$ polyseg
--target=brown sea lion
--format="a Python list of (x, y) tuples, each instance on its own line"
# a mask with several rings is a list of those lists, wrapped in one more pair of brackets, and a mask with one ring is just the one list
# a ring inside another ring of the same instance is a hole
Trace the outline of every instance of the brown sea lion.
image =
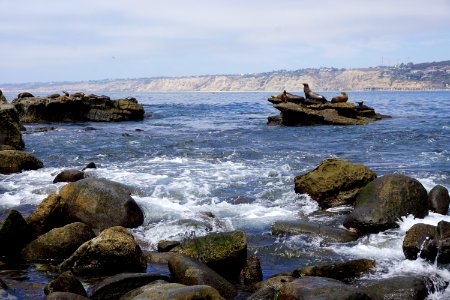
[(272, 97), (268, 100), (273, 103), (279, 103), (279, 101), (284, 102), (290, 102), (300, 104), (300, 103), (304, 103), (305, 99), (303, 96), (296, 95), (291, 93), (287, 92), (284, 90), (282, 94), (270, 96)]
[(81, 92), (76, 92), (78, 93), (74, 93), (70, 95), (70, 97), (75, 98), (82, 98), (85, 94)]
[(57, 93), (53, 94), (51, 94), (46, 97), (48, 98), (55, 99), (60, 97), (61, 95)]
[(348, 94), (345, 92), (341, 92), (341, 95), (339, 96), (333, 97), (331, 101), (331, 103), (340, 103), (347, 102), (348, 100)]
[(312, 102), (316, 102), (325, 103), (327, 102), (326, 98), (323, 96), (313, 92), (309, 87), (308, 83), (303, 83), (304, 87), (304, 91), (306, 99), (307, 100), (312, 100)]
[(17, 97), (19, 99), (30, 97), (34, 97), (35, 96), (28, 92), (21, 92), (23, 93), (19, 93)]

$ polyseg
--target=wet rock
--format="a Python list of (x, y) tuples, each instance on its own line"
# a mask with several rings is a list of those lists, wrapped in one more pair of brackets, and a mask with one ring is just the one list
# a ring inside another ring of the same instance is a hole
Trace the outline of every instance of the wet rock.
[(369, 280), (361, 282), (361, 290), (365, 291), (372, 299), (380, 299), (403, 300), (419, 300), (426, 299), (429, 293), (427, 286), (427, 282), (424, 278), (420, 278), (411, 276), (399, 276), (389, 278), (374, 280)]
[(411, 214), (418, 218), (423, 218), (428, 215), (428, 199), (427, 192), (421, 183), (417, 180), (404, 175), (396, 174), (392, 175), (387, 175), (376, 179), (363, 188), (358, 195), (355, 204), (355, 208), (347, 217), (344, 222), (345, 228), (355, 228), (360, 234), (369, 233), (374, 233), (398, 227), (397, 220), (402, 217)]
[(437, 237), (436, 226), (420, 223), (415, 224), (407, 231), (404, 239), (402, 248), (406, 258), (411, 260), (415, 260), (418, 256), (420, 251), (420, 257), (425, 258), (429, 260), (434, 261), (437, 254), (437, 246), (435, 242), (432, 241)]
[(294, 281), (296, 278), (291, 275), (276, 275), (274, 276), (269, 278), (263, 281), (257, 283), (253, 285), (253, 290), (262, 290), (273, 289), (277, 291), (279, 290), (287, 283)]
[(67, 292), (55, 292), (46, 296), (44, 300), (88, 300), (89, 298), (73, 293)]
[(247, 262), (243, 269), (241, 270), (240, 275), (240, 282), (245, 285), (247, 286), (251, 286), (261, 281), (262, 281), (263, 277), (262, 270), (259, 257), (254, 256), (247, 258)]
[(110, 275), (126, 272), (142, 272), (146, 267), (146, 261), (141, 249), (131, 234), (124, 227), (116, 226), (104, 230), (95, 238), (83, 244), (66, 260), (60, 264), (61, 270), (70, 270), (77, 275), (93, 276)]
[(22, 248), (32, 239), (32, 235), (28, 225), (25, 220), (19, 212), (15, 210), (10, 210), (0, 227), (0, 256), (17, 256)]
[(83, 179), (87, 177), (85, 173), (81, 171), (73, 169), (69, 170), (65, 170), (61, 172), (54, 178), (53, 183), (64, 182), (75, 182), (79, 180)]
[(37, 238), (28, 244), (22, 249), (21, 254), (24, 259), (30, 261), (46, 259), (65, 259), (67, 258), (84, 243), (95, 237), (95, 233), (87, 225), (80, 222), (72, 223), (60, 228), (55, 228)]
[(347, 285), (335, 279), (322, 277), (305, 276), (283, 285), (278, 293), (278, 299), (337, 299), (335, 300), (351, 299), (370, 300), (371, 298), (363, 291), (353, 286)]
[(159, 280), (163, 280), (170, 283), (171, 279), (167, 276), (159, 275), (158, 274), (138, 273), (122, 273), (105, 279), (98, 283), (93, 286), (91, 294), (90, 299), (95, 300), (99, 300), (118, 299), (127, 293), (140, 287), (148, 284), (155, 281)]
[(347, 261), (349, 262), (338, 263), (323, 265), (314, 266), (310, 266), (298, 269), (293, 272), (293, 276), (296, 277), (311, 276), (324, 277), (336, 279), (347, 283), (354, 279), (359, 277), (371, 271), (375, 266), (375, 261), (367, 259), (356, 259), (358, 260)]
[(333, 158), (323, 160), (320, 165), (313, 170), (305, 174), (301, 175), (295, 177), (295, 193), (308, 193), (312, 198), (318, 202), (321, 208), (327, 208), (347, 204), (352, 204), (356, 199), (357, 193), (365, 186), (376, 178), (376, 174), (369, 168), (361, 164), (351, 163), (345, 160), (341, 160)]
[(26, 219), (29, 226), (35, 237), (39, 236), (45, 233), (54, 228), (58, 228), (76, 221), (76, 220), (71, 219), (67, 212), (66, 205), (60, 196), (55, 194), (51, 194), (40, 203), (35, 209)]
[(32, 170), (36, 170), (41, 168), (44, 166), (42, 162), (34, 156), (23, 151), (13, 150), (4, 150), (0, 152), (0, 174), (7, 174), (18, 173), (22, 171)]
[(167, 283), (159, 281), (154, 283), (141, 287), (128, 293), (121, 298), (123, 300), (139, 299), (158, 300), (162, 299), (181, 300), (199, 299), (218, 300), (223, 300), (224, 298), (220, 296), (217, 290), (210, 286), (206, 285), (198, 285), (188, 286), (177, 283)]
[(437, 185), (430, 191), (428, 195), (429, 209), (434, 212), (445, 215), (447, 214), (450, 202), (450, 198), (448, 190), (444, 187), (440, 185)]
[(450, 262), (450, 238), (445, 238), (447, 239), (438, 240), (437, 244), (438, 252), (437, 259), (437, 263), (442, 264), (449, 264)]
[(51, 281), (49, 283), (44, 289), (44, 294), (48, 295), (55, 292), (67, 292), (83, 296), (83, 297), (87, 297), (87, 294), (82, 284), (70, 271), (66, 271)]
[(267, 125), (272, 126), (282, 125), (282, 119), (281, 115), (276, 115), (278, 116), (269, 116), (268, 118)]
[(233, 285), (224, 278), (208, 267), (207, 265), (188, 256), (179, 254), (180, 255), (172, 255), (169, 260), (169, 270), (176, 281), (186, 285), (208, 285), (214, 288), (219, 292), (221, 296), (227, 299), (233, 299), (237, 294), (237, 292)]
[(21, 126), (18, 113), (14, 106), (9, 104), (1, 104), (0, 100), (0, 150), (9, 150), (5, 148), (8, 146), (12, 148), (12, 150), (24, 150), (24, 143), (22, 137), (21, 130)]
[(143, 222), (144, 215), (142, 211), (135, 201), (130, 195), (132, 191), (131, 188), (122, 184), (104, 179), (87, 178), (63, 186), (60, 191), (60, 195), (66, 205), (68, 214), (73, 218), (82, 222), (90, 226), (94, 229), (101, 230), (114, 226), (121, 226), (131, 228), (140, 226)]
[(157, 248), (158, 252), (167, 252), (174, 248), (175, 247), (181, 244), (180, 243), (179, 241), (172, 241), (162, 240), (158, 242)]
[(321, 236), (327, 242), (332, 243), (339, 242), (343, 243), (357, 240), (358, 235), (353, 232), (347, 230), (342, 228), (338, 228), (300, 220), (294, 221), (279, 221), (275, 222), (272, 226), (272, 234), (275, 235), (288, 234), (292, 235), (309, 234), (315, 234)]
[(234, 232), (212, 233), (204, 237), (200, 237), (185, 241), (178, 246), (172, 249), (171, 251), (187, 255), (196, 259), (204, 263), (209, 267), (226, 278), (230, 279), (234, 279), (238, 278), (240, 272), (246, 263), (247, 255), (247, 240), (244, 232), (240, 231), (232, 231)]
[(0, 104), (6, 104), (8, 103), (6, 98), (3, 93), (1, 89), (0, 92)]
[(83, 171), (85, 171), (87, 169), (96, 169), (97, 167), (95, 163), (93, 162), (91, 162), (87, 164), (82, 170)]
[(247, 300), (270, 300), (277, 299), (277, 290), (274, 289), (276, 288), (270, 287), (265, 287), (258, 290), (247, 298)]
[(57, 98), (39, 97), (15, 99), (11, 102), (18, 111), (21, 122), (26, 123), (66, 122), (83, 121), (105, 121), (103, 122), (118, 121), (142, 120), (144, 115), (144, 110), (142, 106), (135, 101), (128, 99), (111, 100), (105, 97), (85, 97), (79, 94), (79, 97), (69, 97), (65, 96)]

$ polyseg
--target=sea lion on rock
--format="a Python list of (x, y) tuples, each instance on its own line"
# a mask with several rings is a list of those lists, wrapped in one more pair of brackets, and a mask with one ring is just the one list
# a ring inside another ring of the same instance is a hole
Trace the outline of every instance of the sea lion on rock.
[(374, 110), (373, 108), (369, 107), (364, 104), (364, 101), (360, 101), (362, 102), (356, 102), (358, 105), (356, 107), (357, 110)]
[(64, 95), (64, 96), (69, 97), (69, 93), (66, 91), (62, 91)]
[(312, 100), (313, 102), (317, 101), (321, 103), (326, 103), (327, 101), (325, 97), (316, 93), (313, 92), (309, 87), (308, 83), (303, 83), (304, 87), (304, 91), (306, 99), (307, 100)]
[(60, 97), (60, 94), (56, 93), (55, 94), (51, 94), (46, 97), (48, 98), (55, 99)]
[(75, 98), (80, 98), (84, 97), (85, 94), (81, 92), (76, 92), (78, 93), (74, 93), (70, 95), (70, 97)]
[(302, 96), (297, 95), (287, 92), (284, 90), (282, 94), (270, 96), (272, 97), (268, 100), (273, 103), (279, 103), (279, 101), (284, 102), (290, 102), (300, 104), (305, 102), (305, 98)]
[(347, 102), (348, 98), (348, 94), (345, 92), (341, 92), (341, 95), (339, 96), (333, 97), (331, 101), (331, 103), (340, 103)]
[(19, 99), (30, 97), (34, 97), (34, 95), (28, 92), (21, 92), (23, 93), (19, 93), (17, 97)]

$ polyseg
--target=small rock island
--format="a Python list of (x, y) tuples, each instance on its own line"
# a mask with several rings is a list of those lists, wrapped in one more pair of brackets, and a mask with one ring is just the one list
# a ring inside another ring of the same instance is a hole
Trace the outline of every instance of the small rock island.
[(281, 94), (270, 97), (268, 101), (272, 103), (282, 114), (268, 117), (268, 125), (298, 126), (303, 125), (364, 125), (374, 121), (390, 117), (376, 113), (374, 109), (366, 105), (362, 101), (355, 104), (347, 102), (348, 98), (347, 93), (341, 93), (346, 97), (340, 96), (334, 97), (331, 102), (326, 100), (323, 96), (317, 94), (311, 91), (308, 84), (304, 84), (305, 88), (305, 97), (289, 93), (285, 91)]

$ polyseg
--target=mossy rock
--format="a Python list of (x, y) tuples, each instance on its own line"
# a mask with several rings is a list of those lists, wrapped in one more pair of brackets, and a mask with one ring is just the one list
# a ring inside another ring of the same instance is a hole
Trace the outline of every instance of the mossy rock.
[(34, 156), (30, 154), (23, 151), (13, 150), (4, 150), (0, 152), (0, 174), (7, 174), (18, 173), (22, 171), (35, 170), (43, 168), (43, 162), (38, 159)]

